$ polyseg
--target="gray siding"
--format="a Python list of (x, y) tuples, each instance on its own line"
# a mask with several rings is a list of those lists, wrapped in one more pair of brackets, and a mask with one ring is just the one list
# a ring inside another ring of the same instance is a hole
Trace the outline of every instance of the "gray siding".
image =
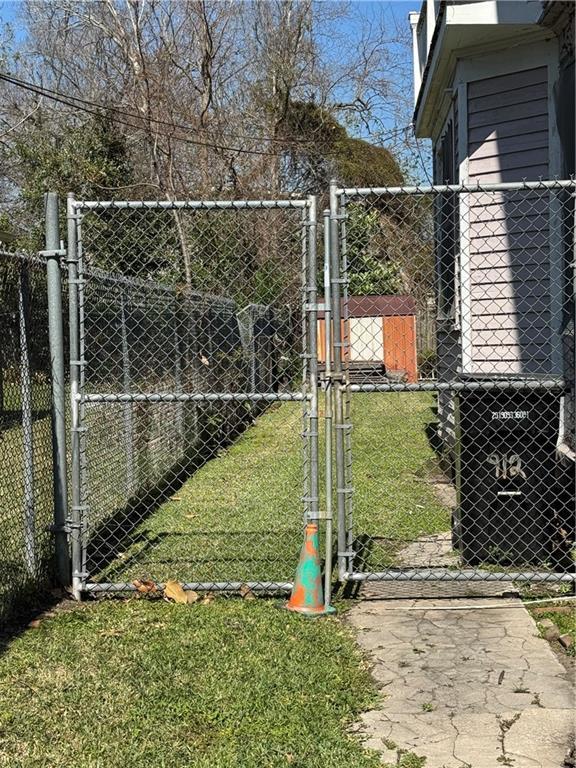
[[(463, 234), (463, 248), (468, 254), (469, 313), (471, 330), (468, 348), (471, 359), (471, 374), (540, 374), (553, 371), (553, 345), (560, 343), (551, 327), (556, 324), (552, 315), (561, 311), (551, 306), (551, 283), (549, 231), (550, 199), (547, 193), (508, 192), (495, 194), (482, 193), (466, 196), (468, 227)], [(549, 178), (548, 133), (548, 87), (546, 66), (533, 69), (472, 82), (468, 87), (468, 181), (483, 183), (505, 182)]]

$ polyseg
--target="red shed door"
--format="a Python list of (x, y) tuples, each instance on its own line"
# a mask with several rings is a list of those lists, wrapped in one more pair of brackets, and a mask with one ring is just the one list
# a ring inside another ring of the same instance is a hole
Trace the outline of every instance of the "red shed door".
[(390, 316), (383, 318), (384, 359), (386, 370), (390, 372), (401, 372), (405, 373), (407, 381), (412, 383), (417, 381), (415, 316)]

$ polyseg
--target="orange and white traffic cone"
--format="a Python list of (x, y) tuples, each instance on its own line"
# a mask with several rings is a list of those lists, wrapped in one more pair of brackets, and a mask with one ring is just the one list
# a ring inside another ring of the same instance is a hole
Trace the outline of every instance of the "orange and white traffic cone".
[(331, 606), (324, 603), (321, 568), (319, 550), (319, 535), (318, 524), (310, 521), (305, 527), (305, 537), (300, 556), (291, 596), (285, 607), (289, 610), (308, 616), (320, 616), (334, 613), (335, 609)]

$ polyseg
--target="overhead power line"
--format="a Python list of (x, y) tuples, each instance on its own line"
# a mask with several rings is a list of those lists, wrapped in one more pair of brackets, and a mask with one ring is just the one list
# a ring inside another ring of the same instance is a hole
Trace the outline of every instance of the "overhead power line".
[[(23, 81), (19, 81), (0, 72), (0, 80), (4, 81), (22, 89), (77, 110), (96, 116), (101, 117), (103, 112), (109, 111), (116, 112), (114, 108), (93, 102), (87, 104), (77, 103), (68, 97), (60, 96), (34, 84)], [(159, 135), (189, 144), (227, 151), (262, 156), (280, 156), (282, 152), (274, 152), (230, 146), (216, 142), (209, 142), (184, 136), (156, 131), (156, 135)], [(144, 126), (135, 124), (124, 120), (117, 119), (118, 123), (126, 127), (142, 130)], [(136, 119), (152, 121), (138, 115)]]
[[(134, 119), (168, 127), (174, 129), (197, 132), (202, 131), (207, 132), (208, 129), (198, 128), (142, 115), (116, 107), (110, 106), (78, 97), (69, 95), (17, 78), (5, 73), (0, 73), (0, 80), (22, 89), (77, 110), (98, 116), (107, 111), (126, 118)], [(215, 141), (204, 141), (183, 136), (156, 131), (156, 134), (189, 144), (245, 154), (264, 156), (281, 156), (284, 151), (271, 151), (252, 149), (222, 144)], [(252, 141), (267, 141), (281, 143), (286, 141), (275, 137), (260, 137), (237, 134), (224, 134), (231, 138), (240, 138)], [(379, 138), (383, 141), (407, 130), (410, 126), (402, 126)], [(142, 125), (135, 124), (125, 119), (116, 119), (119, 124), (139, 130), (143, 129)], [(291, 142), (299, 143), (310, 146), (312, 141), (304, 139), (295, 139)]]
[[(108, 110), (131, 119), (145, 120), (152, 123), (182, 130), (209, 133), (209, 129), (200, 126), (196, 127), (172, 121), (165, 120), (142, 114), (119, 106), (107, 105), (43, 86), (39, 86), (31, 82), (5, 74), (0, 74), (0, 79), (22, 88), (29, 89), (34, 88), (42, 91), (43, 95), (56, 97), (69, 101), (104, 110)], [(286, 139), (268, 136), (257, 136), (245, 134), (231, 133), (226, 131), (222, 134), (229, 138), (244, 139), (255, 141), (267, 141), (284, 144)], [(309, 140), (296, 137), (289, 140), (295, 143), (310, 144)]]

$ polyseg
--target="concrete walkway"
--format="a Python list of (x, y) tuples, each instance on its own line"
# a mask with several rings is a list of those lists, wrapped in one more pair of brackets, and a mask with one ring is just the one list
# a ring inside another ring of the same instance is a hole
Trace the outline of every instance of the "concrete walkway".
[[(571, 676), (556, 658), (547, 641), (539, 637), (536, 625), (518, 599), (501, 598), (441, 599), (363, 600), (349, 613), (349, 620), (357, 630), (359, 643), (373, 661), (373, 675), (381, 689), (383, 700), (380, 707), (365, 714), (359, 727), (367, 746), (380, 751), (384, 765), (435, 768), (561, 768), (574, 736), (574, 695)], [(504, 605), (500, 608), (457, 610), (471, 603)], [(423, 764), (404, 752), (427, 758)]]

